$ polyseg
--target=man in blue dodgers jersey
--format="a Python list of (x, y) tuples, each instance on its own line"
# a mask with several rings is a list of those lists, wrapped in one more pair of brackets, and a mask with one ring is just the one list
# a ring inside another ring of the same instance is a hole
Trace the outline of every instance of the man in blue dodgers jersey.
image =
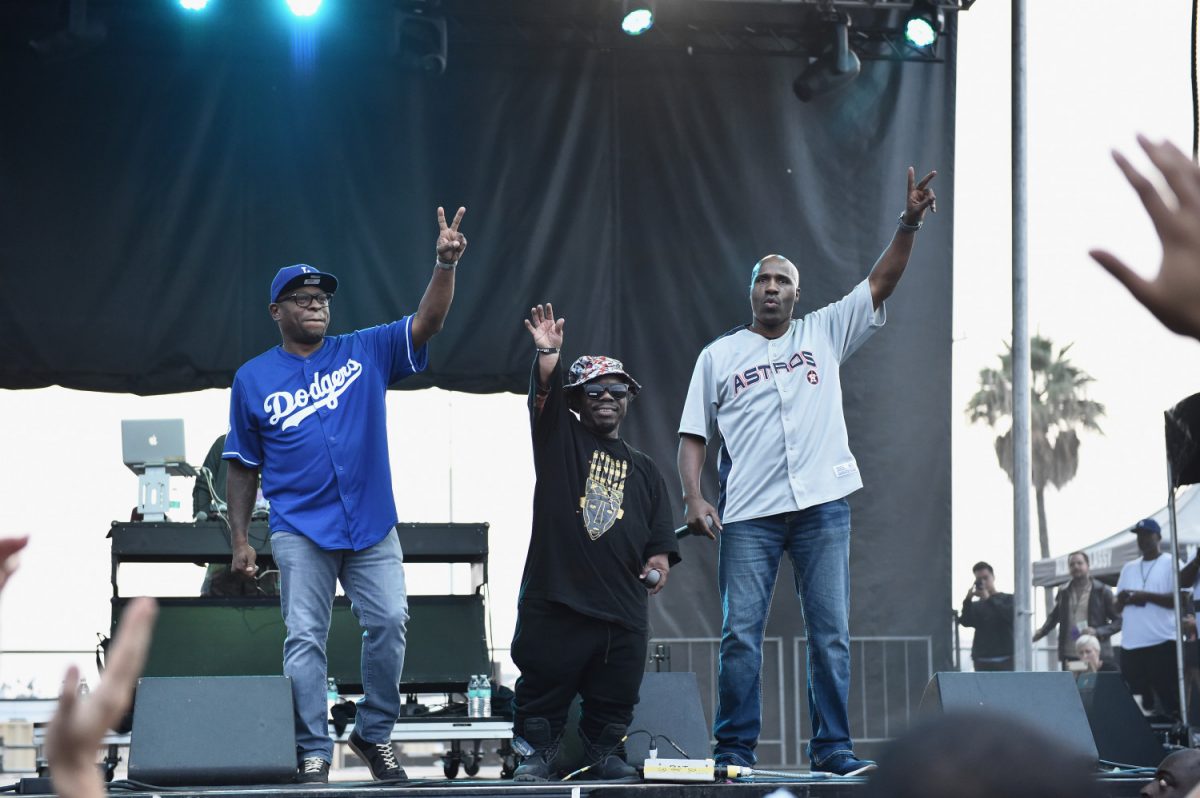
[[(813, 732), (807, 751), (814, 771), (846, 775), (874, 766), (854, 756), (847, 711), (849, 676), (849, 506), (844, 497), (863, 485), (849, 448), (842, 403), (839, 367), (885, 320), (883, 304), (902, 276), (926, 210), (934, 206), (933, 171), (917, 182), (910, 166), (907, 177), (907, 199), (895, 235), (866, 278), (843, 299), (794, 321), (791, 314), (799, 292), (799, 269), (784, 257), (770, 254), (753, 267), (750, 292), (753, 321), (718, 338), (701, 352), (694, 370), (680, 424), (679, 467), (688, 526), (693, 533), (719, 539), (718, 579), (724, 614), (718, 676), (718, 704), (714, 721), (715, 757), (720, 763), (753, 766), (761, 724), (761, 675), (763, 634), (781, 558), (786, 551), (792, 560), (809, 642), (809, 703)], [(703, 498), (699, 482), (708, 440), (720, 437), (720, 511)]]
[(281, 331), (282, 344), (242, 365), (235, 377), (231, 396), (230, 429), (222, 457), (230, 461), (227, 492), (233, 551), (232, 570), (254, 575), (256, 554), (246, 538), (260, 472), (263, 493), (270, 503), (271, 546), (281, 574), (282, 609), (285, 622), (284, 673), (292, 679), (299, 767), (297, 782), (327, 782), (333, 747), (327, 728), (326, 645), (336, 584), (340, 580), (364, 629), (361, 657), (364, 694), (348, 744), (370, 767), (374, 779), (394, 781), (408, 778), (395, 757), (389, 738), (400, 710), (400, 686), (408, 609), (386, 437), (385, 393), (388, 385), (427, 367), (426, 342), (442, 328), (454, 294), (455, 268), (468, 243), (458, 228), (466, 209), (460, 208), (450, 225), (439, 206), (436, 267), (415, 314), (392, 323), (337, 336), (326, 336), (337, 278), (302, 264), (281, 269), (272, 282), (268, 310)]

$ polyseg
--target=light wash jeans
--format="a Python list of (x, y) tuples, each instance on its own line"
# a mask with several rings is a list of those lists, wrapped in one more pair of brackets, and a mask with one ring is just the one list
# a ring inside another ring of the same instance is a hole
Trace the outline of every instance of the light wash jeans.
[(272, 552), (281, 574), (282, 610), (287, 633), (284, 645), (284, 674), (292, 680), (298, 757), (320, 757), (331, 762), (333, 746), (328, 727), (326, 646), (336, 585), (339, 579), (352, 602), (352, 610), (364, 630), (361, 654), (362, 682), (365, 695), (358, 705), (355, 727), (360, 737), (371, 744), (388, 741), (400, 710), (400, 679), (404, 661), (406, 625), (409, 618), (401, 546), (394, 528), (381, 542), (365, 550), (323, 550), (305, 536), (277, 531), (271, 535)]
[(808, 696), (813, 735), (806, 752), (813, 763), (822, 764), (836, 754), (852, 752), (847, 709), (850, 674), (849, 629), (849, 559), (850, 513), (847, 501), (840, 499), (794, 512), (726, 524), (719, 538), (718, 581), (722, 598), (723, 623), (718, 674), (718, 703), (714, 725), (717, 760), (752, 767), (756, 762), (755, 750), (762, 726), (761, 670), (763, 637), (782, 555), (786, 552), (792, 560), (808, 641)]

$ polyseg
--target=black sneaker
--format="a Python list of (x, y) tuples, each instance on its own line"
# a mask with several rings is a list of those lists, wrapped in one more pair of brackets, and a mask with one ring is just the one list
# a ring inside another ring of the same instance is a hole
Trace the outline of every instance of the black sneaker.
[(843, 776), (859, 776), (875, 770), (877, 766), (873, 760), (860, 760), (851, 753), (839, 753), (822, 763), (811, 765), (811, 772), (816, 773), (820, 772)]
[(330, 762), (318, 757), (306, 757), (300, 765), (295, 779), (295, 783), (329, 783)]
[(361, 738), (356, 730), (351, 732), (347, 742), (350, 748), (370, 769), (374, 780), (383, 781), (404, 781), (408, 779), (406, 772), (399, 764), (390, 741), (383, 743), (369, 743)]

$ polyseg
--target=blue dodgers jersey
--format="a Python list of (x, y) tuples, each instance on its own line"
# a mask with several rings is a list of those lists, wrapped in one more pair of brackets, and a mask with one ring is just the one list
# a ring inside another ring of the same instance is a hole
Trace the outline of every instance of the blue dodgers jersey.
[(427, 347), (413, 351), (411, 335), (412, 315), (399, 321), (325, 339), (323, 346), (307, 359), (287, 352), (278, 346), (246, 363), (236, 373), (231, 395), (230, 428), (222, 456), (261, 470), (263, 494), (270, 503), (270, 530), (303, 534), (324, 549), (365, 549), (381, 541), (397, 522), (387, 445), (385, 395), (389, 384), (427, 368)]

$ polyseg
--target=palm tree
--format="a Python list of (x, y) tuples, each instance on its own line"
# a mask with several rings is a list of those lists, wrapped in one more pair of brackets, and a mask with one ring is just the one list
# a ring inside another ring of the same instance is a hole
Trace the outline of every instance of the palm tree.
[[(1032, 480), (1035, 493), (1041, 558), (1049, 558), (1049, 541), (1044, 495), (1048, 484), (1060, 489), (1076, 476), (1079, 462), (1080, 430), (1088, 430), (1103, 434), (1097, 421), (1106, 414), (1104, 405), (1086, 398), (1087, 387), (1094, 379), (1066, 358), (1071, 344), (1061, 347), (1055, 354), (1053, 342), (1046, 338), (1035, 336), (1031, 340), (1031, 400)], [(993, 428), (1008, 427), (995, 441), (995, 450), (1000, 466), (1013, 482), (1012, 413), (1012, 344), (1006, 344), (1007, 351), (1000, 356), (1001, 369), (984, 368), (980, 372), (978, 390), (968, 403), (966, 410), (970, 423), (982, 422)], [(1051, 592), (1048, 588), (1045, 595), (1047, 615), (1054, 607)]]

